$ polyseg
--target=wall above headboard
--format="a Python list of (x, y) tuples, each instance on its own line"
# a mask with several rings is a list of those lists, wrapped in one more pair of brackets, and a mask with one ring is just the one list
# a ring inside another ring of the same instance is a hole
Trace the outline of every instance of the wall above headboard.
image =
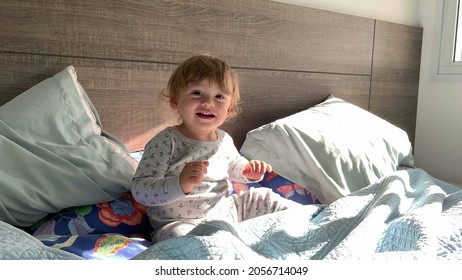
[(0, 104), (3, 104), (33, 85), (70, 65), (74, 66), (80, 81), (98, 110), (104, 128), (124, 141), (130, 150), (143, 148), (145, 143), (162, 128), (175, 122), (176, 117), (159, 95), (176, 65), (191, 55), (207, 52), (218, 56), (228, 62), (238, 73), (241, 85), (243, 113), (233, 122), (225, 124), (223, 128), (232, 135), (238, 147), (243, 143), (247, 131), (266, 123), (307, 108), (325, 99), (328, 95), (333, 94), (371, 111), (407, 131), (411, 140), (414, 141), (422, 33), (421, 28), (397, 24), (264, 0), (130, 1), (89, 1), (85, 0), (67, 1), (26, 1), (0, 1), (2, 11), (0, 37)]

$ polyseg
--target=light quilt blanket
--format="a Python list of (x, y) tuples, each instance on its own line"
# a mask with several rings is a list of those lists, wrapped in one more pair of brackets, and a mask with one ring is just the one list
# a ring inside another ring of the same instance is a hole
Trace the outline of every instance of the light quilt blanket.
[[(437, 180), (421, 169), (398, 171), (363, 189), (339, 200), (328, 206), (310, 205), (296, 210), (289, 210), (267, 215), (237, 224), (229, 224), (222, 221), (208, 221), (198, 226), (188, 235), (157, 243), (135, 257), (137, 259), (291, 259), (462, 259), (462, 191), (451, 185)], [(0, 223), (0, 259), (77, 259), (78, 257), (56, 249), (46, 247), (29, 235), (4, 223)]]

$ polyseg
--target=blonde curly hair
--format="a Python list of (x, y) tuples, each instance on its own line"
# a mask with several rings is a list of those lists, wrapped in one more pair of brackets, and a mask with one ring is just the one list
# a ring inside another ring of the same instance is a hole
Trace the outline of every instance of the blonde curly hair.
[(231, 67), (222, 60), (211, 55), (205, 54), (190, 57), (179, 65), (172, 74), (168, 82), (167, 88), (162, 91), (162, 95), (167, 98), (169, 102), (176, 101), (184, 88), (190, 83), (199, 82), (206, 79), (217, 84), (223, 92), (231, 95), (231, 102), (227, 118), (228, 120), (237, 116), (240, 112), (239, 101), (240, 103), (240, 95), (238, 77)]

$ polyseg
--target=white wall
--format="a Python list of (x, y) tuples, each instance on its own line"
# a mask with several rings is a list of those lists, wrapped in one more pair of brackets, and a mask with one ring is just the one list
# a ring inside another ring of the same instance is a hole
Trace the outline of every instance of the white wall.
[(440, 34), (440, 18), (442, 0), (311, 0), (276, 0), (281, 2), (337, 12), (398, 23), (422, 27), (424, 28), (417, 118), (416, 135), (414, 153), (416, 165), (430, 173), (436, 178), (462, 186), (462, 80), (454, 82), (447, 82), (437, 81), (433, 78), (436, 71), (434, 59), (438, 57), (439, 48), (438, 41)]
[(422, 27), (419, 16), (419, 8), (420, 0), (273, 0), (279, 2), (303, 6), (347, 14), (363, 17), (372, 18), (392, 22)]
[(426, 0), (421, 2), (420, 15), (421, 20), (424, 24), (424, 31), (420, 81), (419, 86), (419, 102), (417, 120), (415, 154), (416, 161), (422, 168), (427, 170), (436, 177), (455, 184), (462, 185), (462, 102), (462, 75), (457, 82), (447, 82), (435, 81), (436, 65), (433, 61), (438, 58), (442, 7), (442, 0)]

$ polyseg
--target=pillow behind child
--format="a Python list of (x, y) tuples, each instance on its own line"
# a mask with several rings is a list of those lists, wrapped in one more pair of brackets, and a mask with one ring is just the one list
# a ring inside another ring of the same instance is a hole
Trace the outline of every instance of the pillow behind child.
[(102, 130), (98, 115), (92, 103), (78, 81), (73, 67), (69, 66), (64, 70), (34, 86), (12, 100), (0, 107), (0, 150), (2, 157), (0, 164), (0, 219), (15, 226), (27, 227), (50, 213), (54, 213), (69, 207), (93, 204), (112, 200), (129, 191), (136, 163), (129, 155), (124, 145), (113, 136)]
[(367, 186), (383, 176), (395, 171), (402, 166), (414, 166), (411, 143), (406, 132), (373, 114), (363, 109), (331, 95), (326, 101), (308, 109), (260, 127), (249, 132), (241, 149), (241, 153), (248, 158), (264, 160), (272, 165), (274, 171), (293, 182), (308, 189), (323, 203), (330, 203), (343, 196)]

